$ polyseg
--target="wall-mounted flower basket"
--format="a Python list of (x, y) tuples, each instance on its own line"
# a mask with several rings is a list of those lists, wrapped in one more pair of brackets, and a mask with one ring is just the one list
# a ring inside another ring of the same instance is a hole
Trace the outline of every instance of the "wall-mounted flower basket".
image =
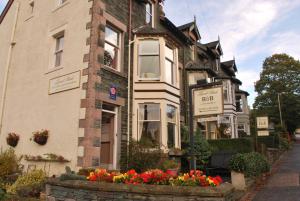
[(33, 134), (33, 138), (34, 142), (35, 142), (40, 145), (45, 145), (47, 142), (49, 134), (49, 131), (47, 130), (42, 129), (44, 130), (34, 132)]
[(19, 139), (19, 135), (18, 135), (15, 133), (9, 133), (6, 139), (8, 145), (12, 147), (16, 147), (18, 143)]
[(47, 156), (45, 157), (39, 155), (35, 156), (29, 155), (24, 155), (24, 159), (27, 161), (42, 162), (57, 162), (62, 163), (69, 162), (71, 161), (64, 158), (64, 157), (59, 155), (53, 154), (43, 154)]

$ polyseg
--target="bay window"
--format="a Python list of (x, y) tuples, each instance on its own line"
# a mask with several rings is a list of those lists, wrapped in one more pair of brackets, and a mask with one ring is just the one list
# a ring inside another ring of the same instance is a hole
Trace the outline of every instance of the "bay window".
[(168, 138), (167, 142), (168, 148), (172, 148), (175, 147), (175, 143), (176, 129), (176, 107), (175, 107), (171, 105), (167, 105), (166, 111), (167, 121), (167, 130)]
[(160, 144), (161, 128), (160, 130), (161, 125), (160, 114), (160, 104), (152, 103), (147, 103), (143, 104), (139, 104), (139, 111), (138, 115), (139, 115), (138, 119), (139, 125), (139, 135), (140, 141), (147, 144), (156, 145)]
[(155, 80), (159, 80), (160, 78), (160, 71), (159, 50), (159, 41), (157, 40), (141, 40), (139, 44), (139, 63), (138, 61), (139, 69), (139, 77), (142, 79)]
[(104, 65), (105, 65), (116, 70), (119, 70), (120, 51), (120, 33), (114, 29), (110, 27), (106, 26), (105, 29), (105, 35), (104, 54)]
[(165, 68), (166, 82), (173, 85), (175, 84), (175, 77), (174, 60), (174, 50), (170, 48), (167, 46), (165, 46)]

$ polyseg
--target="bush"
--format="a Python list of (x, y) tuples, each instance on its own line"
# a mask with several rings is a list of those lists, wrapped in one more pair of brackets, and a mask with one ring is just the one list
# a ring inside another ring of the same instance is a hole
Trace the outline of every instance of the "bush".
[(290, 145), (288, 139), (284, 138), (281, 138), (280, 136), (279, 141), (279, 148), (282, 150), (289, 150), (290, 149)]
[(237, 153), (248, 153), (254, 151), (254, 143), (252, 138), (240, 138), (236, 139), (222, 139), (212, 140), (208, 140), (209, 145), (210, 145), (213, 152), (224, 151), (229, 151)]
[(38, 197), (43, 189), (44, 187), (44, 183), (46, 179), (46, 175), (44, 171), (40, 170), (34, 170), (30, 172), (20, 176), (14, 184), (10, 186), (7, 190), (8, 192), (14, 194), (18, 194), (19, 196), (28, 197)]
[(231, 159), (229, 163), (229, 169), (230, 169), (237, 172), (245, 172), (246, 168), (246, 163), (245, 159), (244, 154), (239, 154), (241, 153), (234, 155)]
[(19, 171), (18, 166), (19, 168), (19, 163), (21, 159), (16, 156), (14, 150), (12, 149), (8, 149), (0, 154), (0, 179), (4, 179), (9, 175), (10, 175)]
[(252, 153), (237, 154), (230, 160), (229, 167), (231, 170), (244, 173), (246, 177), (255, 177), (261, 175), (261, 174), (269, 171), (270, 170), (270, 166), (264, 156), (256, 152), (250, 152)]
[[(127, 162), (127, 170), (134, 169), (138, 172), (141, 172), (146, 171), (150, 169), (155, 169), (160, 167), (160, 163), (161, 159), (163, 156), (163, 152), (158, 148), (153, 148), (152, 145), (149, 146), (139, 142), (131, 141), (129, 145), (129, 155), (126, 161), (122, 161), (120, 162), (124, 164)], [(126, 160), (126, 158), (122, 159)]]
[(279, 146), (279, 138), (277, 134), (273, 135), (267, 136), (261, 136), (257, 137), (257, 143), (260, 144), (264, 144), (267, 146), (265, 147), (272, 148), (278, 148)]

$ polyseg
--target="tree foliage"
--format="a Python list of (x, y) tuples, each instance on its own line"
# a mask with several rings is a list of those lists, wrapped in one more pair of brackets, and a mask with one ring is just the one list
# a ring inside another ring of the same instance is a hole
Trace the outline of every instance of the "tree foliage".
[(257, 91), (258, 95), (255, 100), (254, 107), (256, 110), (257, 115), (267, 115), (278, 125), (280, 125), (280, 119), (278, 99), (278, 93), (279, 95), (281, 104), (282, 118), (284, 122), (285, 127), (289, 132), (293, 132), (296, 128), (300, 126), (300, 62), (292, 57), (286, 54), (275, 54), (270, 57), (266, 58), (263, 64), (263, 69), (260, 75), (260, 80), (256, 82), (255, 89)]

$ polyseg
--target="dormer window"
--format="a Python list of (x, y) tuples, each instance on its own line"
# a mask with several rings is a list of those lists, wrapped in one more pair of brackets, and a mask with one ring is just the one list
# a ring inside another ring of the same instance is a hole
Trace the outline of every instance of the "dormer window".
[(145, 16), (146, 18), (146, 24), (150, 24), (153, 28), (153, 4), (149, 2), (147, 4), (146, 2), (145, 9), (146, 16)]

